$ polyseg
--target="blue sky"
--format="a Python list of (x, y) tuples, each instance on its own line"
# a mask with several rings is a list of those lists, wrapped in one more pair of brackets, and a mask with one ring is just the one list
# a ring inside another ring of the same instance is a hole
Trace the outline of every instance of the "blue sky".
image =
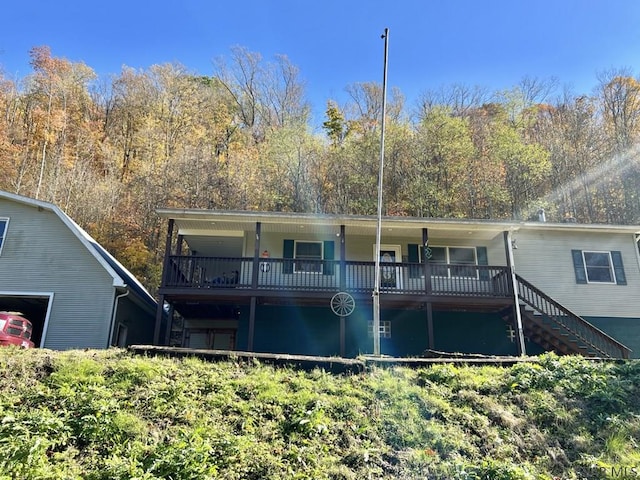
[(327, 99), (345, 100), (345, 87), (353, 82), (382, 81), (384, 43), (380, 36), (386, 27), (390, 28), (388, 85), (400, 88), (411, 105), (423, 91), (457, 83), (482, 86), (495, 90), (513, 87), (524, 76), (547, 78), (553, 76), (579, 93), (589, 93), (597, 83), (597, 73), (611, 68), (630, 67), (635, 74), (640, 70), (640, 0), (394, 0), (324, 0), (320, 1), (286, 0), (189, 0), (179, 1), (115, 0), (99, 2), (88, 0), (25, 0), (5, 2), (0, 29), (0, 65), (6, 76), (21, 78), (30, 73), (28, 51), (35, 45), (49, 45), (54, 56), (85, 63), (102, 76), (119, 73), (123, 65), (143, 70), (156, 63), (179, 62), (197, 74), (213, 74), (213, 59), (230, 54), (230, 47), (239, 44), (271, 61), (276, 54), (286, 54), (299, 69), (315, 112), (323, 112)]

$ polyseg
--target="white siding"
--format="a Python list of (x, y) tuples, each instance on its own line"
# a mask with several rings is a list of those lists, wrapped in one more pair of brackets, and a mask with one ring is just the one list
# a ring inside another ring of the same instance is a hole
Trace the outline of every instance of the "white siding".
[(7, 292), (36, 291), (54, 292), (54, 296), (45, 344), (46, 348), (58, 349), (81, 348), (107, 348), (111, 313), (114, 297), (113, 279), (55, 213), (0, 198), (0, 216), (11, 218), (0, 260), (0, 290)]
[[(506, 254), (501, 233), (490, 240), (475, 240), (472, 235), (466, 238), (443, 238), (431, 239), (429, 243), (432, 246), (466, 246), (470, 247), (487, 246), (488, 265), (502, 266), (506, 265)], [(268, 250), (272, 258), (282, 258), (283, 252), (283, 243), (285, 239), (312, 241), (335, 241), (335, 260), (340, 260), (340, 237), (333, 235), (317, 235), (305, 233), (302, 229), (299, 235), (276, 233), (263, 233), (260, 243), (261, 250)], [(346, 237), (346, 260), (353, 261), (374, 262), (373, 251), (376, 240), (375, 236), (350, 235), (347, 228)], [(408, 244), (422, 244), (422, 232), (417, 229), (415, 237), (383, 235), (380, 243), (386, 245), (401, 245), (403, 258), (408, 256)], [(254, 236), (249, 232), (246, 237), (246, 246), (244, 256), (252, 257), (255, 244), (253, 240)]]
[[(573, 311), (583, 316), (620, 317), (636, 318), (640, 316), (640, 270), (635, 242), (632, 234), (626, 234), (576, 232), (540, 231), (521, 230), (516, 234), (518, 249), (514, 250), (515, 268), (517, 273), (553, 298)], [(603, 284), (577, 284), (575, 276), (571, 250), (621, 251), (627, 285)]]

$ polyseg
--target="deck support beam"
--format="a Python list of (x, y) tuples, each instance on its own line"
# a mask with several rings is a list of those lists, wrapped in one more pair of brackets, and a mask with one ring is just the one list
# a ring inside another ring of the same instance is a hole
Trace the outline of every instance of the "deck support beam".
[(433, 319), (433, 314), (432, 305), (431, 301), (426, 303), (427, 323), (428, 345), (429, 350), (434, 350), (435, 348), (434, 330)]
[(429, 238), (428, 235), (428, 229), (423, 227), (422, 232), (422, 242), (423, 248), (422, 259), (419, 260), (423, 262), (423, 273), (425, 280), (425, 291), (427, 295), (430, 295), (432, 292), (430, 264), (429, 260), (428, 249)]
[[(169, 261), (171, 253), (171, 246), (173, 237), (174, 221), (173, 219), (169, 219), (165, 244), (165, 254), (163, 262), (163, 271), (161, 279), (161, 285), (162, 287), (166, 286), (169, 267)], [(160, 295), (156, 312), (153, 341), (153, 345), (158, 345), (160, 340), (161, 326), (164, 310), (164, 295)], [(170, 319), (168, 319), (169, 323)]]
[(255, 237), (254, 254), (252, 272), (252, 288), (256, 290), (258, 283), (258, 278), (260, 265), (259, 264), (259, 260), (261, 248), (260, 246), (261, 234), (261, 222), (256, 222), (255, 232)]
[(253, 351), (254, 345), (255, 324), (256, 310), (257, 298), (253, 295), (250, 300), (249, 319), (248, 337), (247, 346), (247, 351)]
[(341, 224), (340, 229), (340, 290), (344, 291), (346, 287), (346, 237), (345, 239), (346, 231), (345, 226)]

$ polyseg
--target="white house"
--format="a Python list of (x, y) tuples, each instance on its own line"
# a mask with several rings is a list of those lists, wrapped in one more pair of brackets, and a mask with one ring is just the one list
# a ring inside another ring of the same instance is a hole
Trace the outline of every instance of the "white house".
[(593, 356), (626, 357), (640, 355), (640, 261), (638, 251), (639, 226), (589, 225), (573, 223), (517, 222), (399, 217), (383, 217), (380, 251), (375, 252), (377, 219), (372, 216), (326, 215), (263, 212), (163, 209), (157, 211), (168, 223), (163, 279), (159, 292), (161, 305), (169, 304), (172, 322), (164, 323), (162, 306), (157, 309), (155, 343), (264, 352), (354, 356), (372, 351), (372, 294), (375, 277), (376, 256), (380, 255), (380, 352), (397, 356), (432, 354), (436, 351), (491, 354), (537, 353), (548, 350)]

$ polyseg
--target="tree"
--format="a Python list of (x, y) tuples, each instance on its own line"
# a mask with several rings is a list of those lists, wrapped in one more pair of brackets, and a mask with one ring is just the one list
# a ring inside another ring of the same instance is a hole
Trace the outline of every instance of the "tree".
[(264, 141), (267, 134), (280, 127), (303, 124), (308, 120), (309, 108), (304, 96), (304, 85), (300, 79), (298, 68), (292, 64), (285, 55), (278, 55), (275, 62), (264, 63), (260, 54), (251, 52), (242, 47), (233, 47), (230, 64), (223, 59), (218, 59), (215, 77), (227, 91), (235, 104), (239, 124), (248, 130), (256, 143)]
[(417, 116), (419, 120), (423, 119), (427, 115), (434, 109), (439, 109), (443, 108), (455, 116), (467, 117), (473, 112), (489, 101), (489, 95), (487, 89), (479, 86), (470, 86), (463, 84), (454, 84), (450, 86), (443, 86), (436, 90), (430, 90), (421, 94), (418, 101), (417, 112)]
[(327, 103), (326, 114), (327, 120), (324, 121), (322, 125), (333, 147), (336, 147), (341, 145), (346, 135), (346, 127), (344, 115), (338, 106), (334, 101), (330, 100)]
[(416, 132), (416, 140), (412, 150), (414, 154), (412, 165), (406, 173), (408, 179), (409, 205), (406, 210), (412, 215), (438, 217), (461, 217), (465, 214), (463, 197), (459, 194), (464, 191), (467, 179), (465, 174), (467, 165), (474, 153), (474, 148), (470, 138), (468, 122), (464, 119), (451, 116), (445, 107), (431, 109), (422, 120)]
[(640, 131), (640, 83), (625, 70), (615, 70), (600, 74), (599, 92), (605, 124), (605, 130), (609, 137), (610, 152), (611, 158), (616, 158), (614, 165), (617, 173), (621, 179), (622, 185), (620, 203), (623, 209), (613, 213), (612, 222), (627, 223), (637, 222), (640, 218), (640, 166), (637, 161), (637, 154), (633, 146), (638, 142)]

